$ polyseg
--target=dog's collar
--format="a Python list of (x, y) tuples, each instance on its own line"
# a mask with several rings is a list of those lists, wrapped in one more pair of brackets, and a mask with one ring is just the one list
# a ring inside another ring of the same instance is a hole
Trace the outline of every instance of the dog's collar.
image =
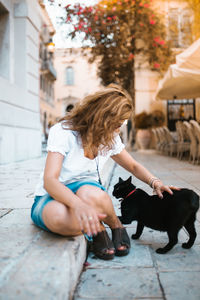
[(125, 199), (131, 195), (136, 191), (136, 188), (130, 192), (124, 199)]

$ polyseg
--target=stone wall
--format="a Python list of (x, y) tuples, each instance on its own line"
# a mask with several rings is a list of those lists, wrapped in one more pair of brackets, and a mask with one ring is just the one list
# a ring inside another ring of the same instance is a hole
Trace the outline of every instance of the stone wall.
[(0, 47), (0, 135), (0, 163), (7, 163), (31, 158), (40, 156), (41, 152), (41, 138), (39, 114), (39, 61), (38, 56), (39, 34), (40, 24), (39, 9), (38, 2), (29, 0), (13, 1), (0, 0), (0, 21), (1, 27), (0, 34), (1, 38)]

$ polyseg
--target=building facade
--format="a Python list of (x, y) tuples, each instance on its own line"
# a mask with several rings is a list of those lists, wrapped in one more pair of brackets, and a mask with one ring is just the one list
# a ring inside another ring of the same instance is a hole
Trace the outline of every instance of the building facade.
[(41, 23), (40, 31), (39, 48), (39, 59), (40, 81), (39, 93), (40, 103), (40, 117), (42, 136), (42, 142), (45, 144), (47, 140), (48, 134), (49, 129), (54, 122), (60, 117), (56, 109), (56, 105), (54, 88), (55, 82), (57, 75), (54, 65), (54, 54), (55, 46), (52, 40), (55, 33), (55, 29), (48, 14), (45, 6), (41, 0), (40, 3), (41, 11), (40, 9)]
[(81, 49), (77, 48), (75, 49), (60, 49), (56, 49), (55, 54), (55, 67), (57, 71), (57, 79), (55, 83), (55, 98), (57, 103), (56, 106), (56, 110), (60, 117), (64, 116), (74, 105), (74, 104), (82, 99), (87, 95), (96, 91), (102, 87), (99, 79), (97, 75), (97, 63), (89, 64), (87, 60), (87, 57), (82, 54)]
[(7, 163), (36, 157), (41, 154), (41, 136), (40, 125), (39, 102), (39, 63), (38, 50), (40, 25), (39, 6), (36, 1), (26, 0), (15, 1), (13, 0), (0, 0), (0, 121), (0, 163)]
[[(193, 12), (189, 8), (186, 2), (182, 1), (172, 0), (154, 0), (153, 3), (155, 5), (155, 9), (163, 16), (167, 29), (168, 39), (172, 40), (173, 50), (175, 54), (177, 54), (185, 50), (192, 42), (192, 34), (191, 27), (193, 20)], [(136, 91), (135, 110), (136, 114), (145, 111), (150, 112), (154, 110), (161, 110), (166, 116), (166, 120), (169, 124), (169, 113), (172, 109), (173, 99), (168, 99), (161, 101), (155, 100), (155, 95), (158, 85), (158, 81), (160, 80), (158, 72), (151, 72), (147, 66), (136, 71), (135, 78), (135, 87)], [(176, 101), (174, 108), (176, 111), (177, 107), (175, 106), (180, 105), (180, 109), (185, 109), (186, 113), (185, 116), (190, 114), (186, 112), (189, 108), (189, 111), (193, 110), (192, 117), (200, 121), (200, 98), (195, 99), (183, 99), (182, 103), (177, 104), (178, 100)]]

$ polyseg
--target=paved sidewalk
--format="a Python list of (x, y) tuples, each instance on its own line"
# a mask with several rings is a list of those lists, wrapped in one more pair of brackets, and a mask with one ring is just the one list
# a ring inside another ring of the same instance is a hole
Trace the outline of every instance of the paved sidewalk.
[[(67, 238), (45, 232), (34, 226), (30, 218), (30, 211), (33, 201), (33, 192), (44, 163), (44, 157), (42, 158), (0, 166), (0, 300), (17, 300), (42, 299), (68, 300), (72, 298), (85, 259), (86, 245), (83, 237)], [(200, 298), (200, 293), (198, 288), (200, 279), (200, 253), (199, 249), (200, 239), (200, 234), (191, 250), (183, 250), (179, 244), (168, 254), (160, 256), (154, 252), (160, 243), (165, 243), (167, 239), (166, 234), (146, 229), (138, 242), (132, 241), (131, 253), (125, 258), (116, 258), (111, 262), (105, 262), (101, 260), (95, 260), (90, 256), (91, 267), (83, 274), (74, 298), (78, 300), (91, 299), (103, 300), (132, 299), (196, 300)], [(186, 162), (181, 162), (176, 159), (158, 155), (151, 151), (145, 152), (134, 152), (133, 156), (155, 174), (168, 183), (180, 186), (191, 187), (200, 195), (200, 166), (194, 166)], [(113, 184), (118, 181), (118, 177), (126, 178), (130, 175), (120, 167), (113, 168), (112, 159), (106, 165), (102, 174), (104, 183), (110, 182), (109, 192), (111, 195)], [(137, 180), (135, 180), (140, 187), (144, 187), (146, 191), (152, 192), (150, 188)], [(129, 229), (130, 236), (135, 229), (134, 222)], [(200, 218), (198, 214), (197, 231), (200, 232)], [(179, 243), (187, 236), (182, 231)], [(118, 201), (113, 199), (117, 211)]]
[[(72, 238), (63, 237), (43, 231), (34, 225), (30, 217), (30, 211), (33, 201), (33, 192), (38, 181), (40, 172), (43, 168), (45, 161), (45, 155), (43, 157), (36, 159), (4, 165), (0, 166), (0, 300), (18, 299), (23, 300), (42, 299), (47, 300), (51, 299), (60, 300), (72, 299), (74, 291), (84, 263), (86, 254), (86, 243), (83, 236)], [(106, 164), (101, 176), (104, 183), (109, 182), (109, 177), (112, 172), (114, 162), (110, 159)]]
[[(199, 287), (200, 279), (200, 212), (198, 212), (198, 219), (196, 222), (196, 227), (198, 235), (194, 245), (191, 249), (187, 250), (181, 247), (181, 243), (186, 241), (188, 237), (185, 231), (181, 230), (179, 237), (179, 243), (168, 253), (164, 255), (159, 255), (154, 250), (168, 242), (167, 233), (155, 231), (146, 228), (139, 240), (131, 240), (132, 247), (129, 255), (125, 257), (116, 257), (111, 261), (104, 261), (97, 259), (91, 254), (89, 258), (90, 265), (82, 275), (74, 297), (75, 300), (84, 300), (88, 299), (105, 300), (137, 300), (141, 299), (180, 300), (200, 300), (200, 291)], [(186, 162), (158, 154), (154, 151), (139, 151), (131, 154), (154, 174), (162, 179), (167, 184), (176, 185), (180, 187), (186, 187), (194, 189), (200, 196), (200, 166), (195, 166)], [(131, 175), (125, 171), (121, 167), (117, 166), (114, 170), (109, 189), (109, 194), (112, 194), (113, 185), (117, 182), (120, 175), (125, 180)], [(137, 187), (143, 188), (147, 192), (152, 193), (152, 191), (148, 186), (136, 179), (133, 179)], [(136, 221), (127, 227), (130, 237), (135, 231)], [(112, 198), (117, 212), (119, 204), (117, 199)]]

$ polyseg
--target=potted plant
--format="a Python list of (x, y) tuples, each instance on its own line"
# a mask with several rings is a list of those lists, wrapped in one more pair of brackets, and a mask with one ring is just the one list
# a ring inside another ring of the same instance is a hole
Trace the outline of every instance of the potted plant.
[[(165, 123), (165, 114), (160, 110), (155, 110), (151, 113), (152, 119), (152, 128), (162, 127)], [(151, 129), (152, 135), (150, 146), (150, 148), (155, 149), (156, 149), (157, 145), (156, 142), (157, 144), (157, 139), (155, 135), (155, 131), (154, 133), (154, 135)]]
[(160, 127), (164, 125), (165, 121), (165, 117), (164, 113), (160, 110), (156, 110), (151, 113), (152, 121), (152, 127)]
[(136, 134), (136, 143), (139, 149), (148, 149), (150, 145), (151, 141), (151, 130), (150, 130), (153, 124), (153, 121), (152, 114), (149, 114), (144, 111), (135, 116), (135, 127), (137, 131)]

